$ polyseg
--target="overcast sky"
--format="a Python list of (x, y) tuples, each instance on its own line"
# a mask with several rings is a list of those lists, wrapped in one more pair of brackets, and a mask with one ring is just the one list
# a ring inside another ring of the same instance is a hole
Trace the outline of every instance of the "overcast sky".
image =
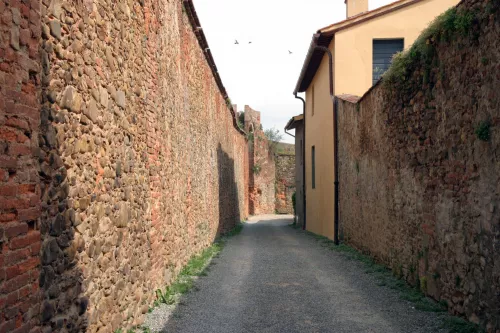
[[(245, 105), (250, 105), (253, 109), (261, 111), (261, 117), (264, 128), (275, 128), (281, 131), (292, 116), (302, 113), (302, 103), (292, 95), (296, 83), (313, 34), (320, 28), (345, 19), (346, 8), (343, 0), (193, 0), (220, 75), (233, 104), (238, 104), (238, 111), (242, 111)], [(369, 0), (370, 10), (392, 2), (395, 0)], [(292, 143), (294, 139), (284, 134), (284, 141)], [(240, 45), (234, 45), (236, 39)]]

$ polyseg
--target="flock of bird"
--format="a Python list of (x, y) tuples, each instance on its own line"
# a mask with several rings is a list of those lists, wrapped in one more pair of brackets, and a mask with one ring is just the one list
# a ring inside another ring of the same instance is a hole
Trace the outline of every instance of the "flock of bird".
[[(237, 39), (236, 41), (235, 39), (235, 43), (233, 44), (238, 45), (240, 44)], [(293, 52), (289, 50), (288, 51), (290, 55), (294, 53)], [(252, 44), (252, 41), (249, 41), (248, 44)]]

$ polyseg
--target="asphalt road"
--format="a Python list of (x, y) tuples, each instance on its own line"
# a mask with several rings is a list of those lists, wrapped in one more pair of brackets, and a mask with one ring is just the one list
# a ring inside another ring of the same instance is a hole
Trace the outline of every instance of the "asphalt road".
[(163, 332), (215, 332), (219, 333), (228, 332), (339, 332), (401, 333), (406, 332), (439, 332), (440, 321), (436, 314), (415, 310), (409, 302), (401, 300), (396, 292), (388, 288), (377, 286), (375, 281), (360, 264), (346, 259), (343, 255), (322, 247), (314, 238), (287, 226), (292, 220), (278, 216), (259, 216), (247, 223), (241, 233), (230, 240), (206, 277), (200, 278), (196, 283), (200, 290), (187, 294), (163, 328)]

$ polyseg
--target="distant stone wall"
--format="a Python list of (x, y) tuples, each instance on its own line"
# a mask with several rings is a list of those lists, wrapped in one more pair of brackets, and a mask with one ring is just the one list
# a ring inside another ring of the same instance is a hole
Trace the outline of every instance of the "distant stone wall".
[(193, 17), (192, 9), (182, 7), (185, 2), (161, 0), (129, 1), (45, 0), (0, 2), (2, 29), (0, 75), (0, 240), (0, 332), (28, 331), (33, 327), (49, 332), (109, 332), (139, 324), (155, 297), (154, 291), (170, 283), (190, 257), (211, 244), (217, 234), (229, 230), (248, 215), (248, 163), (247, 140), (235, 126), (236, 122), (217, 83), (189, 19)]
[(279, 214), (293, 214), (294, 212), (292, 202), (292, 196), (296, 189), (295, 174), (295, 155), (278, 155), (275, 156), (276, 166), (276, 212)]
[(427, 294), (438, 300), (446, 301), (451, 312), (462, 315), (496, 333), (500, 328), (500, 194), (500, 166), (498, 154), (500, 150), (500, 43), (500, 5), (498, 1), (478, 0), (464, 0), (459, 6), (457, 24), (444, 25), (447, 29), (456, 28), (455, 32), (443, 31), (440, 38), (430, 38), (421, 44), (427, 55), (424, 62), (407, 60), (408, 72), (399, 71), (400, 76), (391, 81), (383, 82), (364, 96), (359, 103), (351, 103), (352, 97), (344, 95), (338, 99), (339, 134), (340, 221), (341, 235), (346, 242), (368, 253), (390, 266), (397, 275), (418, 286)]
[(249, 212), (251, 215), (268, 214), (275, 214), (275, 162), (273, 153), (269, 150), (269, 143), (264, 133), (261, 123), (260, 116), (260, 112), (252, 109), (247, 104), (245, 107), (245, 130), (249, 135), (249, 174)]
[(40, 1), (2, 1), (0, 3), (1, 20), (0, 61), (0, 332), (28, 332), (39, 324), (39, 305), (40, 295), (39, 288), (41, 236), (38, 223), (41, 212), (38, 155), (40, 112), (40, 94), (38, 90), (40, 66), (38, 49), (41, 32), (40, 25)]

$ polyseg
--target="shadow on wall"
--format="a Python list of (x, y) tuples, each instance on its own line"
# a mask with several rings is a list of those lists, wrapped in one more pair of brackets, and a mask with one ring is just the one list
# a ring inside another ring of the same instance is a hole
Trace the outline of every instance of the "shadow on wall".
[(222, 149), (221, 145), (219, 143), (217, 150), (217, 162), (219, 182), (219, 223), (217, 233), (222, 234), (229, 231), (237, 225), (241, 220), (238, 195), (238, 190), (235, 178), (235, 173), (234, 160), (226, 153)]
[(250, 200), (250, 195), (254, 192), (255, 182), (255, 177), (254, 168), (255, 159), (254, 155), (255, 147), (254, 141), (255, 141), (253, 124), (251, 122), (248, 129), (250, 135), (252, 139), (248, 140), (247, 147), (248, 145), (248, 166), (249, 166), (248, 170), (249, 182), (248, 186), (249, 192), (248, 205), (248, 209), (249, 214), (253, 215), (256, 209), (255, 200)]
[[(68, 200), (69, 188), (76, 180), (67, 178), (67, 169), (60, 154), (63, 138), (57, 135), (57, 127), (64, 128), (70, 125), (64, 112), (53, 108), (53, 100), (48, 93), (49, 70), (47, 61), (43, 67), (42, 80), (42, 95), (41, 124), (39, 140), (40, 153), (39, 157), (42, 210), (40, 229), (42, 237), (40, 286), (42, 293), (40, 317), (43, 330), (50, 328), (54, 331), (84, 332), (88, 324), (86, 312), (89, 302), (87, 297), (81, 295), (83, 291), (83, 272), (77, 265), (78, 253), (84, 251), (84, 244), (81, 238), (75, 238), (76, 228), (81, 222), (81, 218), (74, 208), (75, 203)], [(80, 207), (90, 204), (90, 198), (87, 202), (78, 201)], [(48, 56), (46, 51), (42, 50), (42, 56)]]

